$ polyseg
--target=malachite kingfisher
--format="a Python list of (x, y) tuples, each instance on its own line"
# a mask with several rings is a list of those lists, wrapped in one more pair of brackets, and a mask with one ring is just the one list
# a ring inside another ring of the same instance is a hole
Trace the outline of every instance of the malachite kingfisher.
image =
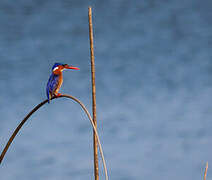
[(63, 82), (63, 78), (62, 71), (65, 69), (72, 69), (79, 70), (79, 68), (73, 66), (69, 66), (68, 64), (55, 63), (52, 68), (52, 72), (49, 78), (46, 88), (46, 92), (48, 100), (48, 104), (49, 103), (51, 98), (54, 96), (59, 96), (62, 94), (58, 93), (58, 92), (60, 88), (61, 87)]

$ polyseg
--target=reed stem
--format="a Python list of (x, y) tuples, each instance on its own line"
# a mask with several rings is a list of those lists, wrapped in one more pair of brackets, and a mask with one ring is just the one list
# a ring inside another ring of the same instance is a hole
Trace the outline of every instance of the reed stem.
[[(89, 119), (95, 133), (97, 138), (97, 140), (99, 147), (101, 156), (103, 163), (105, 174), (105, 179), (108, 180), (107, 169), (106, 165), (102, 148), (100, 140), (97, 129), (96, 128), (94, 124), (90, 114), (86, 108), (83, 103), (76, 98), (70, 95), (67, 95), (65, 94), (58, 97), (53, 97), (51, 100), (64, 97), (64, 98), (68, 98), (73, 100), (79, 104), (87, 115)], [(0, 164), (1, 164), (7, 151), (15, 137), (24, 124), (29, 118), (33, 113), (34, 113), (41, 107), (49, 101), (46, 99), (39, 104), (28, 114), (26, 116), (21, 122), (15, 130), (10, 138), (7, 143), (2, 152), (0, 156)]]
[(207, 173), (208, 167), (208, 162), (206, 162), (206, 165), (204, 175), (204, 180), (206, 180)]
[[(91, 69), (92, 87), (92, 104), (93, 118), (93, 122), (96, 128), (97, 128), (96, 110), (96, 93), (95, 76), (95, 66), (94, 55), (93, 38), (93, 32), (92, 15), (92, 8), (90, 7), (89, 6), (88, 11), (89, 26), (89, 30), (90, 48), (91, 65)], [(93, 140), (94, 158), (94, 172), (95, 180), (99, 180), (99, 176), (98, 159), (98, 152), (97, 139), (96, 134), (97, 133), (93, 132)]]

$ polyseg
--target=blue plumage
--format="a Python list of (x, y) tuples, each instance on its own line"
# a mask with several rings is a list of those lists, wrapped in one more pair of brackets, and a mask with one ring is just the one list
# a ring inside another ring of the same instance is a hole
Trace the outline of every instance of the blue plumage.
[(60, 65), (65, 65), (61, 63), (55, 63), (52, 68), (52, 72), (54, 68), (59, 66)]
[(54, 94), (54, 93), (56, 90), (58, 86), (59, 82), (59, 75), (56, 75), (52, 73), (48, 81), (46, 89), (47, 99), (48, 97), (48, 103), (49, 103), (51, 98)]

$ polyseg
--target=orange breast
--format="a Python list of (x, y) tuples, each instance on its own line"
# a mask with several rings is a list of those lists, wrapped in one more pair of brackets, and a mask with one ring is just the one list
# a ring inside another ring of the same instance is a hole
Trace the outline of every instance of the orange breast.
[(55, 91), (56, 95), (57, 94), (59, 90), (62, 85), (63, 81), (63, 77), (62, 72), (59, 72), (58, 74), (59, 76), (58, 85)]

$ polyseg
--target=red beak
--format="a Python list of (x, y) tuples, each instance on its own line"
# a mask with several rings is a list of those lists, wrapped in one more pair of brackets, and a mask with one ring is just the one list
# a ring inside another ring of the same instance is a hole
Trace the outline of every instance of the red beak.
[(64, 67), (67, 69), (71, 69), (80, 70), (78, 67), (70, 66)]

